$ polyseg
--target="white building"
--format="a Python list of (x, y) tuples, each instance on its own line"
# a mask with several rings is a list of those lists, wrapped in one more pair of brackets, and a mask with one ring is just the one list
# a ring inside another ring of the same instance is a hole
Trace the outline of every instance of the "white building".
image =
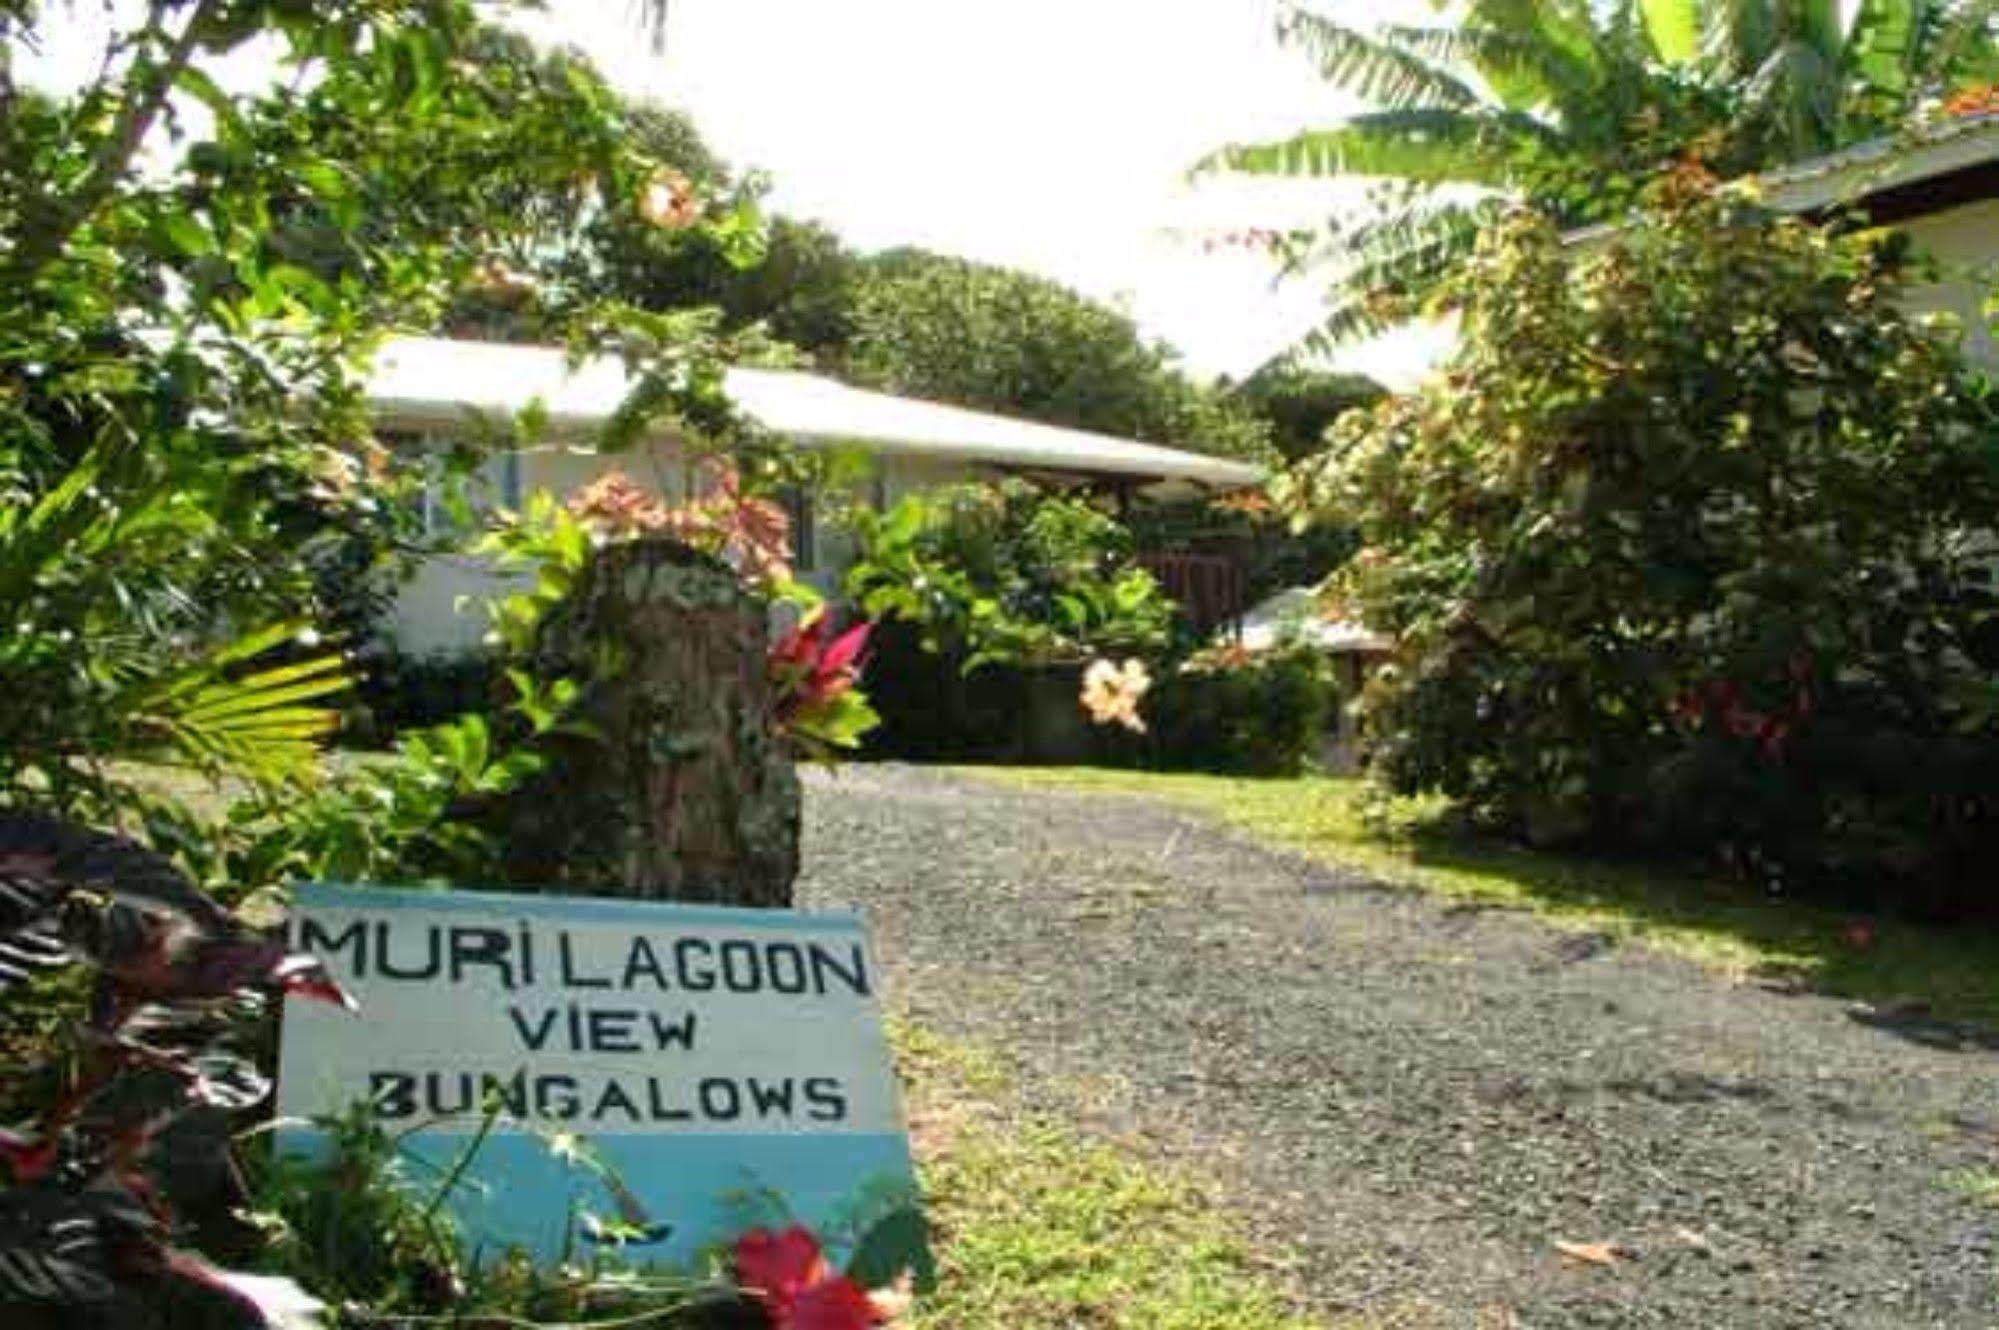
[[(732, 367), (725, 390), (743, 415), (801, 448), (851, 448), (868, 456), (870, 470), (861, 499), (880, 508), (913, 491), (980, 476), (1011, 474), (1157, 497), (1246, 486), (1260, 479), (1258, 468), (1230, 460), (855, 388), (821, 375)], [(530, 447), (493, 456), (483, 478), (494, 502), (510, 508), (535, 489), (566, 495), (617, 469), (669, 500), (686, 496), (700, 474), (686, 440), (665, 425), (632, 450), (606, 456), (590, 446), (631, 389), (621, 362), (605, 356), (572, 368), (556, 348), (431, 338), (397, 338), (378, 352), (366, 389), (370, 414), (382, 434), (422, 440), (470, 433), (506, 437), (511, 423), (533, 407), (546, 424)], [(452, 654), (477, 647), (487, 624), (480, 602), (509, 586), (484, 560), (451, 554), (428, 559), (397, 597), (390, 629), (397, 646), (413, 654)], [(854, 554), (843, 534), (814, 521), (812, 496), (800, 495), (793, 508), (800, 577), (831, 590)]]

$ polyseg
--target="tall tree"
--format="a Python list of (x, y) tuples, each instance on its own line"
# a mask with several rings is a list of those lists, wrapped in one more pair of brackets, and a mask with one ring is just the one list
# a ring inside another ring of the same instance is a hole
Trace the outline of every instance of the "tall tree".
[(1267, 363), (1231, 389), (1231, 393), (1271, 423), (1275, 448), (1288, 460), (1294, 461), (1323, 450), (1327, 429), (1348, 411), (1370, 405), (1388, 394), (1380, 383), (1362, 374), (1325, 370), (1302, 365), (1286, 357)]
[(903, 248), (867, 259), (852, 310), (853, 335), (843, 359), (846, 373), (875, 387), (1222, 454), (1261, 458), (1269, 452), (1268, 427), (1248, 409), (1186, 376), (1174, 363), (1169, 347), (1142, 337), (1130, 317), (1047, 279), (1005, 268)]

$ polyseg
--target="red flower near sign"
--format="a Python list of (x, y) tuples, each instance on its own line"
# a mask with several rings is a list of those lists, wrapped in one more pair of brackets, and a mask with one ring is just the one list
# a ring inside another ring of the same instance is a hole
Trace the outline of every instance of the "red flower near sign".
[(744, 1234), (735, 1245), (734, 1265), (737, 1282), (763, 1306), (774, 1330), (864, 1330), (887, 1323), (888, 1316), (852, 1278), (833, 1272), (812, 1232), (795, 1224), (778, 1233), (761, 1227)]

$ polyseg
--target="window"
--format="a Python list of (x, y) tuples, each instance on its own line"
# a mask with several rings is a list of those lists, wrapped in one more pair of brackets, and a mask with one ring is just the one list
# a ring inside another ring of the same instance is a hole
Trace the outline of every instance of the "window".
[(461, 513), (452, 501), (452, 459), (442, 447), (435, 445), (425, 450), (423, 461), (427, 475), (423, 499), (423, 528), (427, 535), (450, 535), (464, 530), (463, 517), (469, 516), (475, 524), (497, 510), (518, 510), (523, 498), (522, 460), (519, 452), (511, 450), (488, 455), (456, 481), (466, 512)]

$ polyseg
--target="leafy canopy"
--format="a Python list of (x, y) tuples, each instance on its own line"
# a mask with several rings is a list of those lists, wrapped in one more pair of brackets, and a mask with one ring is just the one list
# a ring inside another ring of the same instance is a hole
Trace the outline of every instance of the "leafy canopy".
[[(0, 796), (98, 812), (126, 790), (100, 758), (162, 755), (267, 781), (301, 778), (330, 719), (319, 705), (345, 683), (341, 660), (314, 646), (325, 557), (398, 503), (396, 469), (370, 436), (355, 369), (386, 328), (428, 325), (463, 290), (582, 219), (636, 216), (659, 165), (626, 134), (617, 101), (587, 68), (495, 38), (471, 5), (448, 0), (313, 5), (157, 0), (116, 31), (97, 79), (61, 97), (7, 84), (0, 130), (0, 273), (10, 294), (0, 317), (0, 576), (8, 622), (0, 640), (0, 688), (27, 702), (0, 715)], [(725, 424), (717, 348), (695, 319), (637, 319), (579, 290), (560, 292), (564, 328), (625, 351), (652, 386), (619, 421), (626, 433), (661, 410)], [(213, 75), (219, 60), (260, 39), (274, 52), (281, 76), (251, 93), (227, 93)], [(60, 12), (20, 9), (0, 19), (9, 52), (31, 45)]]
[(1260, 459), (1270, 454), (1268, 427), (1240, 403), (1191, 380), (1174, 365), (1168, 348), (1141, 337), (1130, 317), (1046, 279), (1013, 270), (911, 250), (896, 250), (868, 260), (857, 284), (843, 364), (854, 379), (883, 389), (1226, 455)]

